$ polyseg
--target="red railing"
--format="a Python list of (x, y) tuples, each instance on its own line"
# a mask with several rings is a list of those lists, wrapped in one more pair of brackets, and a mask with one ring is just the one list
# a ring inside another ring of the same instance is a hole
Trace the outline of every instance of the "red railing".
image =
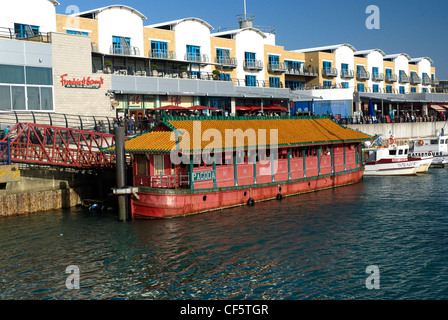
[(110, 134), (89, 131), (31, 123), (17, 123), (3, 140), (10, 139), (11, 151), (11, 161), (39, 164), (54, 165), (66, 167), (91, 168), (102, 168), (113, 167), (115, 164), (115, 153), (103, 153), (101, 149), (106, 148), (114, 144), (114, 135)]

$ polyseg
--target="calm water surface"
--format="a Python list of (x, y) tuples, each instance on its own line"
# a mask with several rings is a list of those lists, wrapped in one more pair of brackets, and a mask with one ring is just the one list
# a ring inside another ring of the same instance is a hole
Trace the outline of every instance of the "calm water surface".
[[(0, 219), (0, 299), (230, 299), (448, 299), (448, 199), (447, 195), (448, 169), (430, 169), (428, 174), (415, 177), (365, 177), (361, 183), (346, 187), (256, 204), (254, 207), (242, 207), (169, 220), (136, 220), (129, 222), (118, 222), (116, 215), (104, 212), (94, 213), (79, 208)], [(66, 289), (66, 268), (71, 265), (78, 266), (80, 271), (80, 290)], [(379, 289), (366, 289), (366, 268), (372, 265), (379, 267)]]

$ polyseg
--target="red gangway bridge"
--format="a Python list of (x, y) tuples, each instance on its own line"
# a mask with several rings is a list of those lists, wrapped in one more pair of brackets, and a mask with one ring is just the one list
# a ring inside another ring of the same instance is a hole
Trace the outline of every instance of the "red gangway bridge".
[[(115, 143), (112, 119), (105, 117), (99, 117), (77, 116), (51, 113), (33, 112), (22, 113), (16, 112), (0, 112), (0, 123), (2, 128), (11, 127), (7, 135), (0, 138), (0, 153), (4, 152), (0, 157), (4, 159), (8, 157), (9, 162), (15, 162), (42, 165), (51, 165), (84, 169), (92, 169), (111, 168), (115, 167), (115, 153), (103, 153), (101, 149), (109, 147)], [(5, 152), (10, 152), (6, 157)]]

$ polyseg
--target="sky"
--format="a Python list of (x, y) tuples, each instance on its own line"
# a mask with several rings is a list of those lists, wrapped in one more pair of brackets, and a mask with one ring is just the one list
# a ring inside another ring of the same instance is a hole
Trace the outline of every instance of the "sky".
[[(246, 0), (247, 14), (255, 15), (254, 26), (268, 26), (276, 29), (276, 45), (282, 46), (287, 50), (292, 50), (346, 43), (350, 44), (358, 50), (381, 49), (387, 54), (406, 53), (412, 58), (429, 57), (433, 60), (436, 68), (436, 78), (440, 80), (448, 80), (448, 39), (447, 24), (448, 0), (283, 0)], [(127, 5), (139, 11), (147, 17), (143, 25), (148, 25), (182, 18), (195, 17), (204, 20), (214, 27), (213, 33), (222, 28), (234, 28), (238, 26), (236, 15), (244, 13), (244, 0), (211, 1), (207, 0), (171, 0), (167, 1), (153, 0), (58, 0), (60, 4), (56, 9), (59, 14), (72, 14), (74, 9), (80, 12), (115, 4)], [(371, 5), (377, 6), (375, 11), (365, 11)]]

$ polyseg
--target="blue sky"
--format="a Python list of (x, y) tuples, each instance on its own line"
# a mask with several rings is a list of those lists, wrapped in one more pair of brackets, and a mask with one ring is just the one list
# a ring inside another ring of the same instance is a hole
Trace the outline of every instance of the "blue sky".
[[(255, 15), (254, 25), (274, 27), (276, 31), (276, 44), (284, 46), (286, 50), (291, 50), (344, 43), (349, 43), (359, 50), (379, 48), (387, 54), (406, 53), (413, 57), (427, 56), (433, 59), (438, 80), (448, 79), (448, 39), (447, 24), (448, 0), (330, 0), (246, 0), (248, 14)], [(237, 26), (236, 15), (244, 13), (244, 0), (211, 1), (207, 0), (172, 0), (168, 1), (148, 0), (59, 0), (60, 4), (57, 8), (57, 13), (66, 14), (68, 6), (76, 6), (83, 11), (114, 4), (123, 4), (134, 8), (142, 13), (148, 18), (144, 23), (145, 25), (189, 17), (196, 17), (205, 20), (216, 29)], [(376, 5), (379, 10), (379, 29), (368, 29), (365, 22), (371, 14), (366, 14), (366, 8), (370, 5)]]

